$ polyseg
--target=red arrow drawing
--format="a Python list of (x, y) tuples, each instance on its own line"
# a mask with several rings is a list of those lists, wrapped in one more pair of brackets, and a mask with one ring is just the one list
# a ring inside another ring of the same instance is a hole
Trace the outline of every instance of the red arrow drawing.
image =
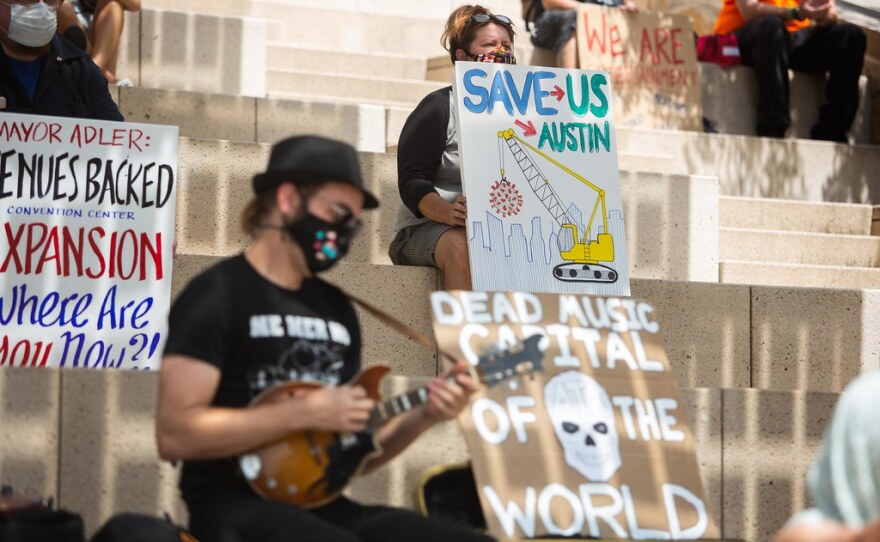
[(534, 126), (532, 121), (530, 121), (526, 124), (518, 120), (514, 122), (518, 126), (523, 129), (523, 136), (528, 137), (536, 134), (536, 130)]
[(557, 101), (561, 101), (565, 94), (565, 93), (558, 85), (554, 85), (554, 90), (548, 93), (552, 96), (556, 96), (557, 100)]

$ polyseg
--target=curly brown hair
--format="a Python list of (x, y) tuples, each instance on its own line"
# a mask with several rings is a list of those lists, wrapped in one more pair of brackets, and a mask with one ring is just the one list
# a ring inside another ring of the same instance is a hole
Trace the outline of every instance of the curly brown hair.
[[(498, 24), (504, 28), (512, 41), (515, 35), (512, 25), (505, 24), (494, 18), (494, 14), (487, 8), (480, 5), (462, 5), (453, 11), (447, 20), (444, 31), (441, 37), (441, 45), (449, 52), (452, 62), (456, 62), (456, 50), (461, 49), (467, 50), (474, 39), (478, 30), (484, 26), (491, 23)], [(483, 23), (470, 24), (472, 16), (482, 14), (490, 16), (489, 20)]]

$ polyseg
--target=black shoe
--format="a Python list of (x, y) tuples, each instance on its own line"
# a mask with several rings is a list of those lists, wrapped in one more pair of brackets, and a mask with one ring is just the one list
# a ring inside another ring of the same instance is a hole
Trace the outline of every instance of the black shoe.
[(76, 25), (71, 25), (62, 35), (62, 36), (84, 52), (87, 52), (87, 38), (83, 29)]
[(848, 142), (847, 133), (827, 128), (819, 124), (815, 124), (811, 129), (810, 134), (811, 139), (815, 140), (828, 141), (847, 144)]

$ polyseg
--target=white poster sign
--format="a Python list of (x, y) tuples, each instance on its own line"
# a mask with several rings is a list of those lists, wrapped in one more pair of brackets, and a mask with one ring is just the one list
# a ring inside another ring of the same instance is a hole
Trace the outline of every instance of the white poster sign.
[(616, 295), (629, 296), (629, 278), (609, 75), (600, 72), (465, 62), (456, 62), (454, 88), (464, 188), (467, 201), (470, 264), (475, 291), (520, 291)]
[(11, 366), (151, 370), (159, 367), (165, 335), (170, 298), (177, 175), (178, 127), (22, 115), (0, 114), (0, 366)]

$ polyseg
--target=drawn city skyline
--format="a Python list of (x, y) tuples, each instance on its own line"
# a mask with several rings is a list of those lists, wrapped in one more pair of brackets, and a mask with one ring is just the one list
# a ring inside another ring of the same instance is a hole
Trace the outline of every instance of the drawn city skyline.
[[(494, 270), (491, 284), (482, 284), (478, 278), (474, 285), (475, 290), (515, 291), (581, 293), (608, 295), (628, 295), (628, 285), (623, 280), (608, 284), (565, 282), (555, 279), (552, 275), (553, 267), (566, 262), (561, 258), (558, 243), (560, 227), (554, 222), (548, 221), (554, 228), (546, 238), (544, 219), (539, 216), (531, 218), (528, 236), (523, 223), (500, 219), (490, 211), (486, 211), (486, 221), (472, 221), (469, 242), (471, 264), (477, 268)], [(608, 227), (615, 241), (615, 261), (601, 263), (615, 269), (620, 276), (628, 277), (627, 269), (626, 248), (617, 244), (625, 242), (622, 211), (614, 209), (608, 213)], [(583, 237), (584, 227), (583, 213), (574, 203), (566, 209), (567, 216), (578, 229), (578, 234)], [(589, 238), (594, 241), (597, 234), (602, 232), (602, 225), (594, 226)]]

